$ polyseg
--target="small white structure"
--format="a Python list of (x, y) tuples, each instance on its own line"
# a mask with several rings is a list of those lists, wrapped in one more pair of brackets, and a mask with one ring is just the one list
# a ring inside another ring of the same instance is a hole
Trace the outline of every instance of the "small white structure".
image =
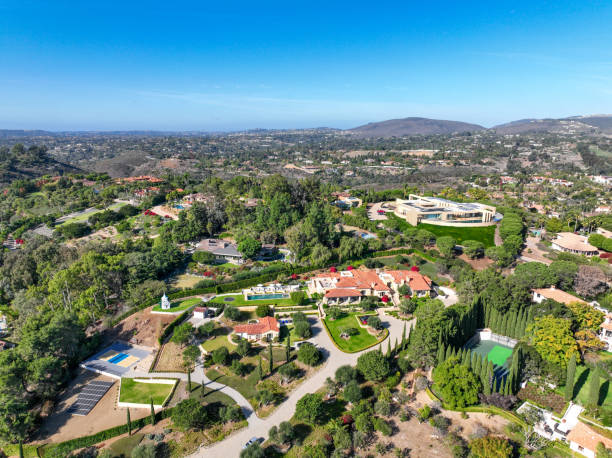
[(161, 299), (161, 306), (162, 310), (169, 310), (171, 306), (170, 302), (165, 292)]
[(199, 306), (194, 308), (193, 316), (197, 319), (204, 319), (208, 317), (210, 312), (209, 311), (207, 307), (206, 307)]
[(582, 422), (578, 422), (574, 428), (569, 433), (567, 437), (570, 447), (570, 449), (584, 456), (591, 458), (595, 458), (598, 444), (601, 443), (608, 449), (612, 448), (612, 439), (602, 435)]

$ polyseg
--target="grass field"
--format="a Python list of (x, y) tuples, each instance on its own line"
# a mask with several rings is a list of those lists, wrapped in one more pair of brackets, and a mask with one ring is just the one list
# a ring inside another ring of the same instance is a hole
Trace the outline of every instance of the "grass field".
[[(68, 224), (87, 221), (89, 217), (104, 210), (97, 209), (96, 211), (88, 212), (78, 215), (65, 221), (61, 222), (60, 226)], [(116, 203), (106, 208), (106, 210), (117, 210), (126, 204), (124, 203)]]
[[(380, 339), (372, 335), (364, 328), (360, 327), (356, 317), (364, 313), (351, 313), (339, 319), (335, 320), (326, 319), (324, 320), (329, 330), (336, 345), (343, 351), (350, 353), (359, 351), (369, 347), (383, 340), (388, 334), (387, 330), (383, 333)], [(340, 337), (342, 330), (349, 327), (357, 329), (359, 334), (352, 336), (348, 339), (344, 339)]]
[(234, 376), (225, 375), (215, 369), (210, 369), (205, 372), (207, 377), (212, 380), (229, 386), (235, 389), (242, 394), (245, 398), (250, 399), (254, 398), (256, 396), (257, 392), (256, 386), (259, 380), (258, 379), (257, 371), (253, 370), (249, 376), (245, 378)]
[(221, 327), (217, 326), (213, 332), (213, 337), (204, 341), (201, 345), (204, 350), (211, 352), (220, 347), (225, 346), (231, 352), (235, 345), (231, 343), (227, 336), (231, 333), (231, 329), (227, 327)]
[(182, 312), (192, 306), (202, 303), (202, 300), (199, 298), (191, 298), (181, 302), (177, 301), (170, 304), (171, 308), (168, 310), (163, 310), (159, 304), (153, 307), (152, 311), (170, 313)]
[(136, 379), (122, 378), (121, 383), (119, 402), (123, 402), (149, 404), (152, 398), (155, 405), (163, 405), (165, 401), (173, 390), (173, 385), (169, 384), (155, 383), (145, 383), (134, 381)]
[[(590, 381), (592, 377), (592, 372), (590, 368), (581, 364), (576, 369), (574, 391), (574, 399), (583, 406), (589, 405), (589, 391)], [(609, 408), (612, 408), (612, 389), (610, 389), (610, 382), (603, 377), (600, 378), (599, 405)]]
[(269, 305), (282, 306), (293, 306), (297, 304), (290, 298), (254, 300), (245, 300), (244, 296), (241, 294), (234, 294), (214, 297), (209, 303), (219, 303), (227, 305), (231, 305), (236, 307), (247, 306)]
[(131, 456), (132, 450), (141, 443), (144, 437), (144, 433), (135, 433), (135, 434), (121, 438), (116, 441), (110, 446), (110, 451), (114, 454), (111, 456)]
[[(205, 404), (222, 404), (225, 406), (229, 406), (236, 405), (236, 402), (229, 396), (225, 394), (220, 391), (211, 389), (207, 387), (202, 387), (202, 385), (197, 385), (190, 394), (190, 398), (196, 399), (201, 401)], [(202, 395), (202, 390), (205, 392)]]

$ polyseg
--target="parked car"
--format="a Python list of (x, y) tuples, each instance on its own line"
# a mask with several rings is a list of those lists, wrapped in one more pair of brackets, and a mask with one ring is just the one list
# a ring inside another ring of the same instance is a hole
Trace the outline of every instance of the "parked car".
[(251, 445), (257, 443), (263, 442), (262, 438), (257, 437), (253, 437), (248, 441), (247, 441), (243, 448), (244, 449), (248, 448)]

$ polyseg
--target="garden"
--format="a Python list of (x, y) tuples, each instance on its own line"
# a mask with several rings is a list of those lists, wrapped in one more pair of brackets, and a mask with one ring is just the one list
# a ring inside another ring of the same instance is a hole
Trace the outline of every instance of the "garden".
[[(332, 339), (338, 348), (344, 352), (351, 353), (361, 351), (383, 341), (388, 336), (388, 329), (383, 329), (378, 336), (373, 335), (365, 328), (359, 325), (359, 317), (367, 316), (361, 313), (347, 313), (343, 316), (334, 320), (328, 317), (323, 320), (325, 325), (329, 332)], [(347, 335), (347, 330), (350, 330), (348, 338), (344, 338), (343, 334)]]
[(202, 298), (195, 298), (191, 298), (181, 301), (172, 302), (170, 305), (170, 309), (166, 310), (162, 309), (160, 303), (153, 307), (152, 311), (157, 312), (171, 313), (175, 313), (182, 312), (195, 305), (202, 304)]
[(238, 293), (234, 294), (228, 294), (214, 297), (210, 302), (210, 304), (219, 304), (230, 305), (238, 307), (263, 305), (284, 306), (293, 306), (298, 305), (290, 298), (262, 299), (247, 300), (242, 293)]

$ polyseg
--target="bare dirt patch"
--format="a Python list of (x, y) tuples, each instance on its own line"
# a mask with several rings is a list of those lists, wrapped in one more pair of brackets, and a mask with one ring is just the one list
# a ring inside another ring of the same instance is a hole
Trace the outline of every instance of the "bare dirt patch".
[(112, 341), (119, 339), (139, 345), (151, 347), (157, 347), (159, 338), (164, 328), (177, 317), (173, 315), (152, 314), (151, 307), (142, 311), (135, 313), (119, 323), (112, 329), (108, 331), (107, 340)]
[(172, 342), (167, 342), (162, 347), (160, 351), (160, 355), (153, 369), (154, 371), (163, 372), (184, 372), (182, 353), (185, 347), (181, 347), (181, 346)]
[(494, 264), (494, 261), (488, 258), (484, 257), (483, 258), (471, 259), (464, 254), (463, 254), (458, 257), (470, 265), (474, 269), (480, 271), (484, 270)]

